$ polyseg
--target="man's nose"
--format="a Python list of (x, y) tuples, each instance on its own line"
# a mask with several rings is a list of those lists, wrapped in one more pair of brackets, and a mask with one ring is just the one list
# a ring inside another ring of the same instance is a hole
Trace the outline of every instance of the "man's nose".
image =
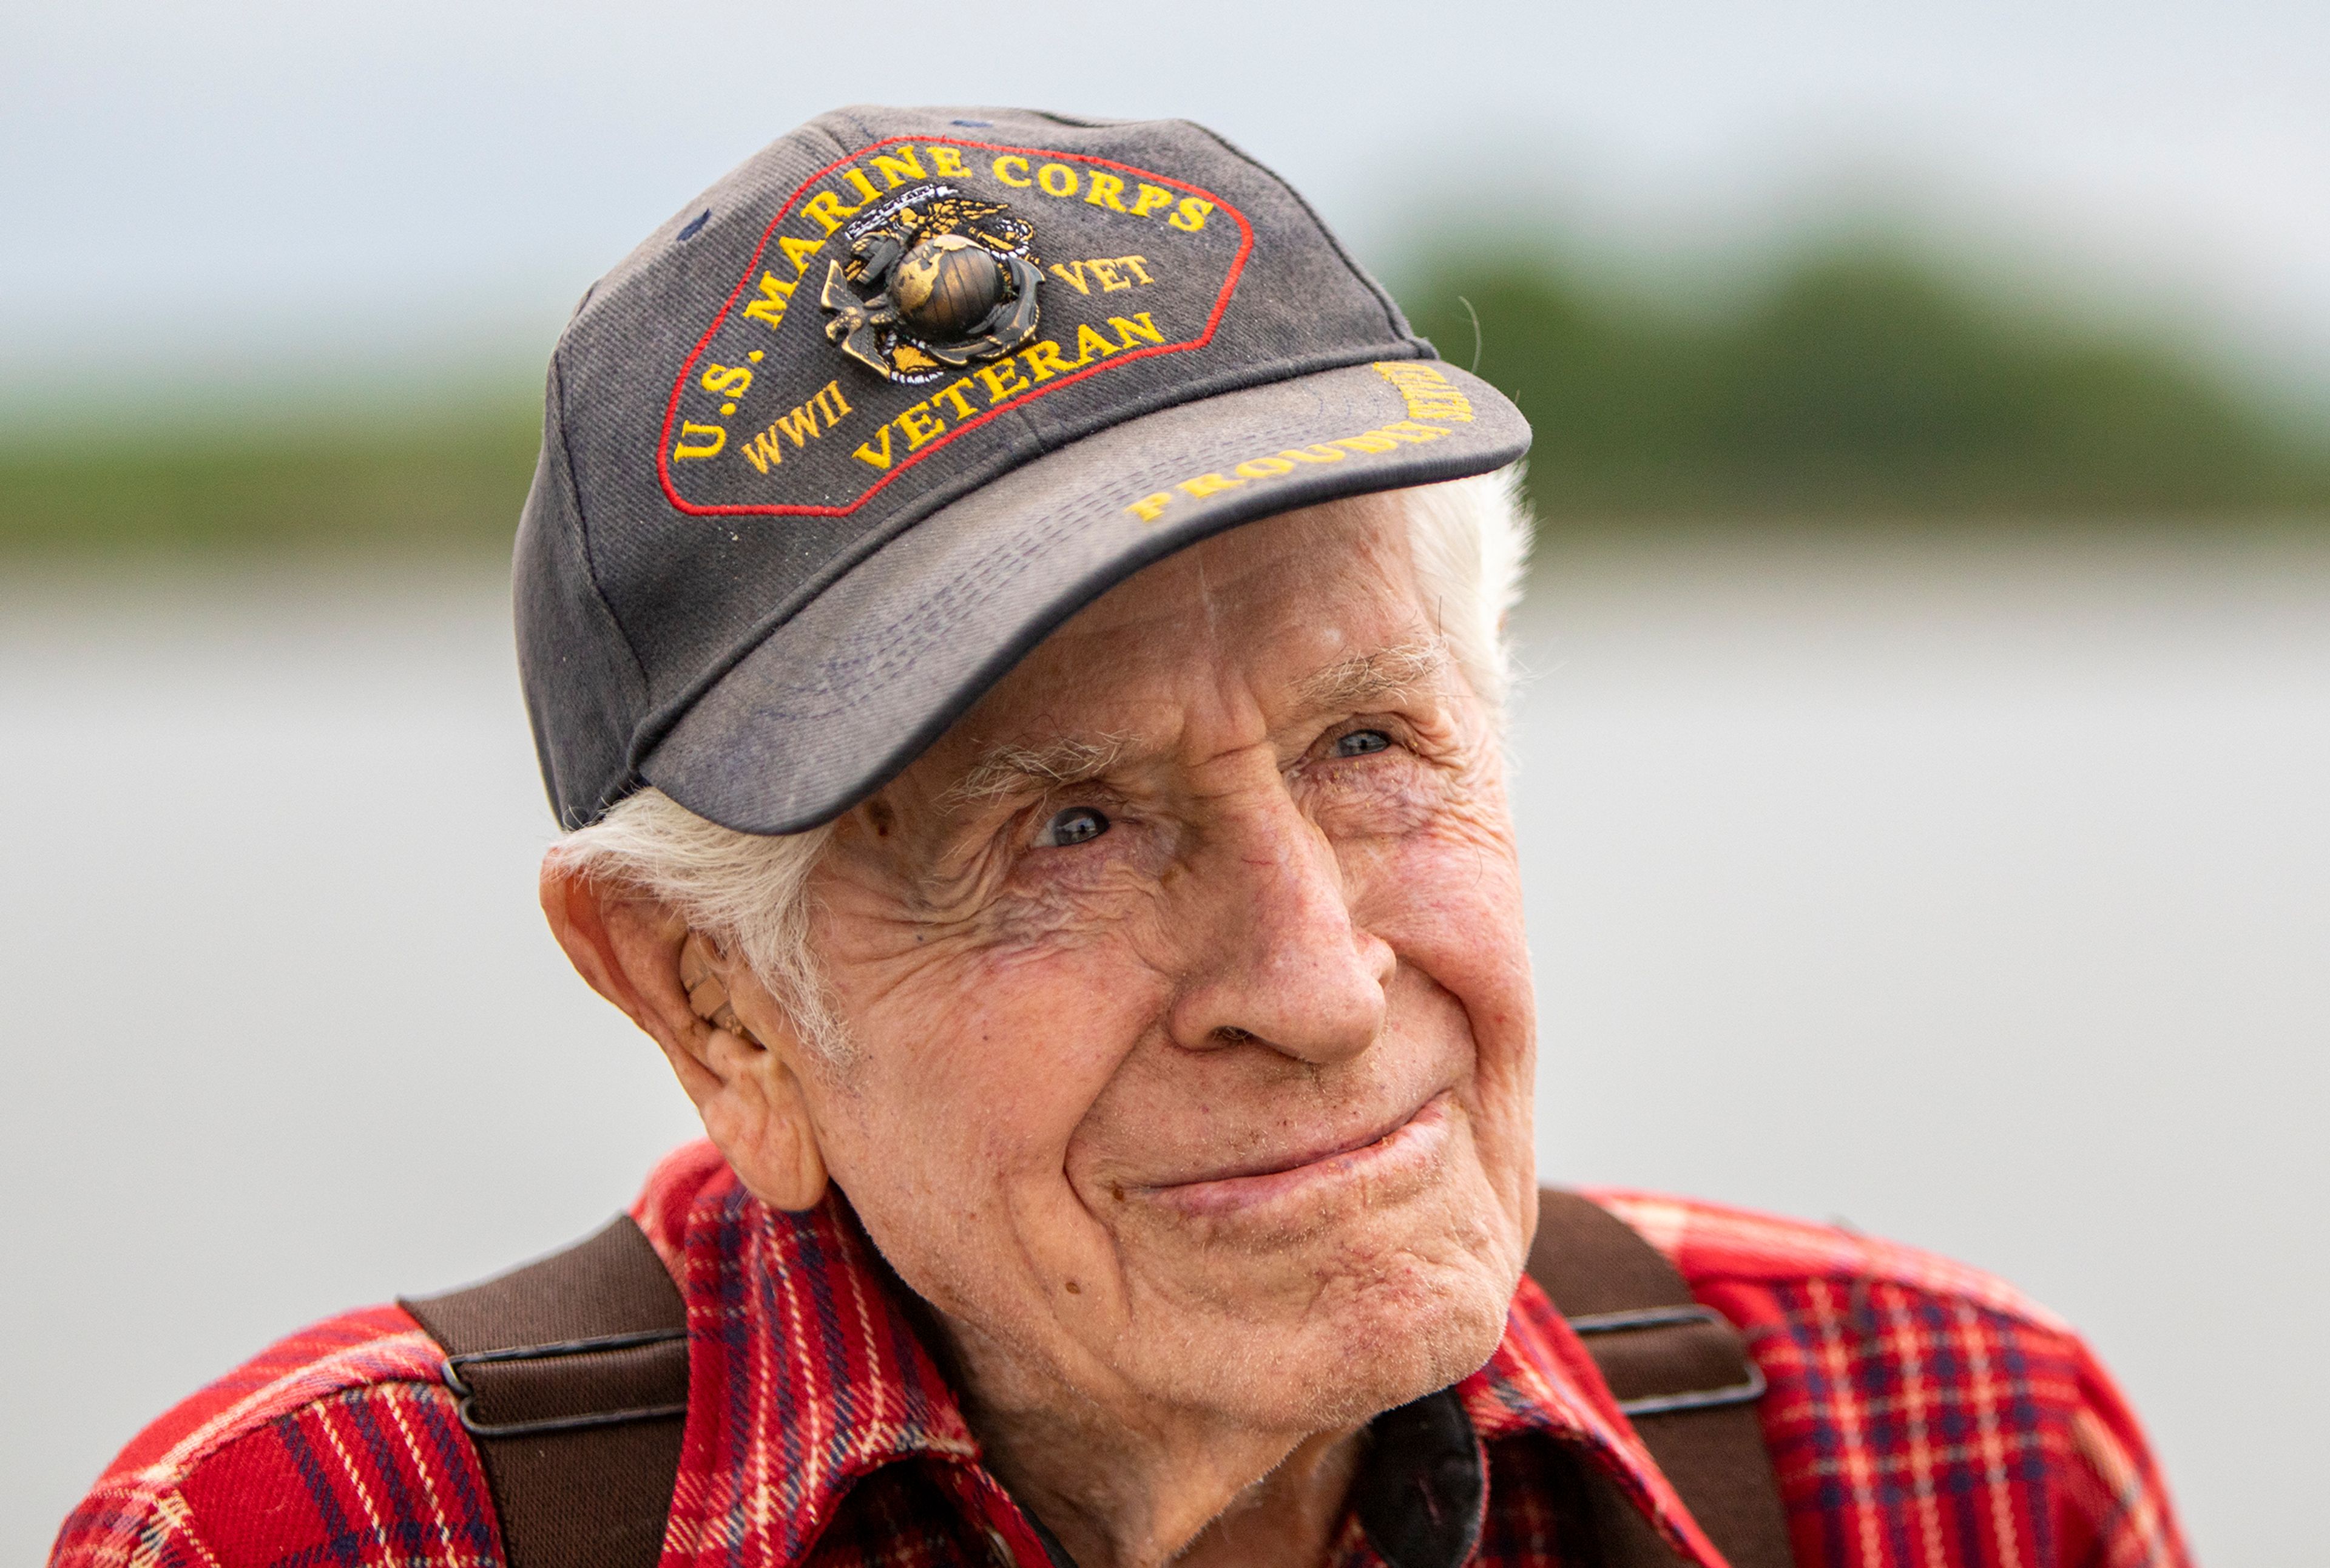
[(1168, 1027), (1184, 1049), (1204, 1050), (1252, 1042), (1305, 1061), (1327, 1065), (1363, 1052), (1380, 1034), (1397, 958), (1389, 945), (1354, 921), (1333, 846), (1280, 786), (1255, 791), (1209, 826), (1181, 908), (1189, 941), (1184, 983), (1172, 1003)]

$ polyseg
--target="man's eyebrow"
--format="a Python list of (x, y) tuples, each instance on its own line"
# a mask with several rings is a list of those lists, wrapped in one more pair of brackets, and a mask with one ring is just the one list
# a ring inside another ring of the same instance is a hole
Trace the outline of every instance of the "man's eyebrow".
[(1306, 710), (1361, 710), (1385, 698), (1401, 697), (1437, 684), (1448, 666), (1450, 658), (1441, 637), (1424, 635), (1344, 660), (1303, 678), (1297, 685), (1297, 698)]
[[(1130, 742), (1123, 736), (1064, 736), (1033, 746), (1002, 744), (989, 747), (943, 797), (949, 806), (961, 807), (1086, 783), (1109, 772), (1122, 760)], [(1436, 684), (1451, 661), (1442, 638), (1421, 635), (1341, 660), (1302, 678), (1296, 685), (1295, 698), (1306, 711), (1353, 711)]]
[(961, 778), (947, 791), (945, 800), (949, 805), (960, 806), (1084, 783), (1107, 772), (1119, 759), (1127, 745), (1123, 736), (1062, 737), (1031, 746), (1008, 744), (990, 747)]

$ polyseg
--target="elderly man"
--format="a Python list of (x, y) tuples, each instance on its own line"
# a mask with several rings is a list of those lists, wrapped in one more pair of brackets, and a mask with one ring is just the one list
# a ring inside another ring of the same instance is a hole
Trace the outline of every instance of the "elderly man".
[(519, 648), (544, 774), (564, 827), (540, 882), (548, 921), (582, 976), (655, 1040), (709, 1135), (656, 1172), (632, 1214), (582, 1246), (487, 1286), (336, 1318), (270, 1351), (137, 1439), (64, 1528), (57, 1562), (233, 1564), (1395, 1564), (2181, 1563), (2178, 1533), (2136, 1425), (2076, 1336), (2002, 1285), (1935, 1259), (1825, 1230), (1645, 1195), (1539, 1196), (1531, 1170), (1534, 1012), (1500, 749), (1506, 612), (1526, 545), (1511, 478), (1527, 427), (1494, 390), (1438, 362), (1291, 190), (1203, 130), (996, 111), (854, 109), (785, 137), (680, 212), (586, 297), (553, 359), (543, 454), (517, 547)]

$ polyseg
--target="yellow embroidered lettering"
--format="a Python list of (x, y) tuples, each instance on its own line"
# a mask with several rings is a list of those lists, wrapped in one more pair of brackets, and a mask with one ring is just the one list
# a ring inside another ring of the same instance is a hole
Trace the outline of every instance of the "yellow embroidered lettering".
[(951, 401), (956, 420), (968, 420), (974, 412), (962, 390), (971, 385), (971, 378), (967, 376), (932, 394), (930, 401), (933, 403), (942, 399)]
[(1402, 442), (1419, 444), (1436, 440), (1452, 433), (1446, 429), (1423, 424), (1412, 420), (1404, 420), (1383, 426), (1376, 433), (1383, 434)]
[(1444, 420), (1468, 423), (1473, 417), (1469, 399), (1435, 366), (1425, 362), (1378, 362), (1373, 367), (1399, 391), (1412, 420)]
[(805, 204), (802, 210), (805, 214), (816, 218), (822, 225), (824, 233), (829, 236), (842, 227), (848, 217), (858, 211), (860, 207), (846, 204), (838, 194), (829, 190), (817, 192)]
[[(1028, 158), (1018, 155), (1005, 155), (996, 158), (992, 166), (993, 176), (1000, 183), (1018, 188), (1027, 188), (1033, 183), (1027, 176), (1029, 166)], [(1017, 177), (1007, 172), (1007, 166), (1016, 166), (1018, 172)]]
[(980, 368), (976, 374), (988, 391), (990, 406), (1033, 388), (1032, 385), (1025, 376), (1020, 375), (1009, 359)]
[(927, 178), (912, 147), (900, 147), (895, 156), (877, 153), (869, 159), (874, 173), (883, 177), (888, 188), (894, 188), (909, 181), (921, 181)]
[(805, 447), (809, 440), (816, 438), (819, 432), (816, 404), (812, 402), (797, 407), (778, 418), (769, 428), (772, 432), (781, 431), (791, 439), (797, 449)]
[[(1094, 291), (1092, 284), (1097, 281), (1102, 291), (1115, 291), (1133, 288), (1135, 280), (1145, 285), (1155, 280), (1145, 269), (1146, 257), (1130, 256), (1052, 263), (1049, 270), (1064, 282), (1075, 289), (1079, 294), (1088, 296)], [(1119, 269), (1130, 269), (1136, 277), (1128, 279)]]
[(1066, 373), (1075, 366), (1063, 360), (1060, 346), (1054, 340), (1040, 340), (1022, 352), (1019, 357), (1026, 362), (1029, 375), (1038, 383), (1048, 381), (1054, 375)]
[(1161, 331), (1151, 320), (1151, 312), (1141, 311), (1131, 318), (1114, 317), (1108, 318), (1108, 325), (1119, 332), (1120, 347), (1129, 348), (1137, 338), (1162, 347), (1165, 341)]
[[(829, 431), (840, 416), (851, 412), (836, 381), (829, 383), (809, 400), (779, 417), (739, 451), (755, 470), (764, 474), (781, 462), (781, 437), (789, 437), (798, 451), (822, 432), (820, 427)], [(886, 433), (880, 460), (876, 466), (887, 467), (887, 438)], [(863, 447), (857, 454), (870, 461), (876, 461)]]
[(1215, 208), (1215, 204), (1194, 197), (1184, 197), (1179, 204), (1177, 211), (1166, 221), (1172, 226), (1194, 234), (1201, 230), (1208, 215)]
[(1047, 163), (1037, 168), (1036, 178), (1037, 185), (1047, 194), (1061, 199), (1075, 195), (1079, 188), (1079, 176), (1075, 169), (1061, 163)]
[(1079, 366), (1091, 363), (1095, 355), (1105, 356), (1118, 351), (1121, 346), (1109, 343), (1088, 325), (1078, 325), (1076, 344), (1079, 353), (1074, 365)]
[(781, 462), (781, 444), (778, 438), (777, 427), (773, 424), (751, 437), (747, 443), (740, 449), (740, 453), (755, 470), (764, 474)]
[(862, 198), (859, 206), (876, 200), (879, 195), (863, 172), (854, 167), (843, 170), (843, 176), (859, 193)]
[(890, 426), (886, 423), (878, 430), (879, 447), (870, 440), (855, 449), (853, 455), (879, 470), (886, 470), (892, 462)]
[(1205, 474), (1180, 483), (1177, 488), (1195, 498), (1200, 498), (1239, 486), (1243, 481), (1227, 478), (1217, 472)]
[(918, 450), (944, 432), (947, 427), (943, 420), (933, 413), (926, 400), (908, 407), (893, 421), (908, 440), (910, 451)]
[(1170, 191), (1149, 183), (1141, 183), (1132, 210), (1132, 215), (1145, 216), (1162, 210), (1172, 205), (1174, 198)]
[(759, 298), (747, 302), (744, 311), (745, 318), (762, 321), (772, 329), (781, 325), (786, 307), (796, 285), (779, 280), (773, 274), (764, 271), (758, 280)]
[(1094, 170), (1090, 176), (1089, 189), (1084, 200), (1088, 204), (1100, 205), (1120, 213), (1128, 212), (1121, 199), (1124, 183), (1119, 176)]
[(673, 460), (699, 459), (709, 458), (720, 452), (725, 446), (725, 430), (722, 426), (683, 422), (679, 439), (675, 444), (672, 453)]
[(960, 151), (956, 147), (940, 145), (926, 145), (923, 149), (930, 158), (932, 167), (940, 177), (967, 178), (968, 172), (962, 162)]
[(712, 363), (700, 378), (700, 384), (706, 390), (725, 397), (734, 398), (741, 395), (752, 385), (753, 372), (744, 366), (731, 367)]
[[(1249, 482), (1267, 480), (1291, 473), (1300, 465), (1344, 461), (1350, 452), (1381, 454), (1397, 451), (1401, 444), (1427, 442), (1453, 433), (1447, 430), (1407, 419), (1331, 442), (1285, 449), (1276, 454), (1240, 461), (1227, 475), (1218, 471), (1201, 474), (1178, 483), (1173, 488), (1194, 498), (1202, 499)], [(1125, 509), (1143, 522), (1154, 520), (1173, 499), (1170, 492), (1160, 491), (1131, 504)]]
[(806, 271), (810, 259), (822, 248), (823, 240), (805, 240), (788, 235), (779, 237), (779, 244), (784, 254), (795, 266), (797, 278)]

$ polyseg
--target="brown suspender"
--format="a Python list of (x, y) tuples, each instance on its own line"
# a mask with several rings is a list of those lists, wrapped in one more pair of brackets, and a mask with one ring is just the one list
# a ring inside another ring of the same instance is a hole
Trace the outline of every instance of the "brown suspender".
[[(448, 1352), (447, 1376), (486, 1473), (510, 1568), (655, 1568), (677, 1470), (687, 1386), (685, 1309), (660, 1260), (631, 1220), (620, 1216), (591, 1238), (551, 1257), (469, 1288), (401, 1303)], [(1753, 1406), (1764, 1385), (1735, 1330), (1716, 1313), (1698, 1306), (1666, 1259), (1616, 1217), (1571, 1193), (1545, 1189), (1529, 1270), (1571, 1321), (1671, 1484), (1733, 1568), (1790, 1568), (1786, 1524)], [(1673, 1568), (1679, 1560), (1611, 1487), (1589, 1477), (1584, 1487), (1605, 1568)]]
[(459, 1417), (475, 1441), (498, 1519), (509, 1568), (655, 1568), (679, 1461), (688, 1380), (685, 1305), (658, 1257), (632, 1220), (621, 1215), (592, 1236), (564, 1251), (466, 1289), (400, 1302), (447, 1351), (447, 1383), (459, 1399)]
[[(1539, 1224), (1527, 1269), (1575, 1328), (1662, 1470), (1703, 1531), (1734, 1568), (1790, 1568), (1792, 1556), (1785, 1517), (1754, 1405), (1765, 1385), (1736, 1328), (1711, 1309), (1697, 1305), (1684, 1281), (1663, 1255), (1613, 1214), (1573, 1193), (1541, 1189)], [(1605, 1564), (1672, 1564), (1676, 1559), (1637, 1512), (1606, 1487), (1587, 1486)]]

